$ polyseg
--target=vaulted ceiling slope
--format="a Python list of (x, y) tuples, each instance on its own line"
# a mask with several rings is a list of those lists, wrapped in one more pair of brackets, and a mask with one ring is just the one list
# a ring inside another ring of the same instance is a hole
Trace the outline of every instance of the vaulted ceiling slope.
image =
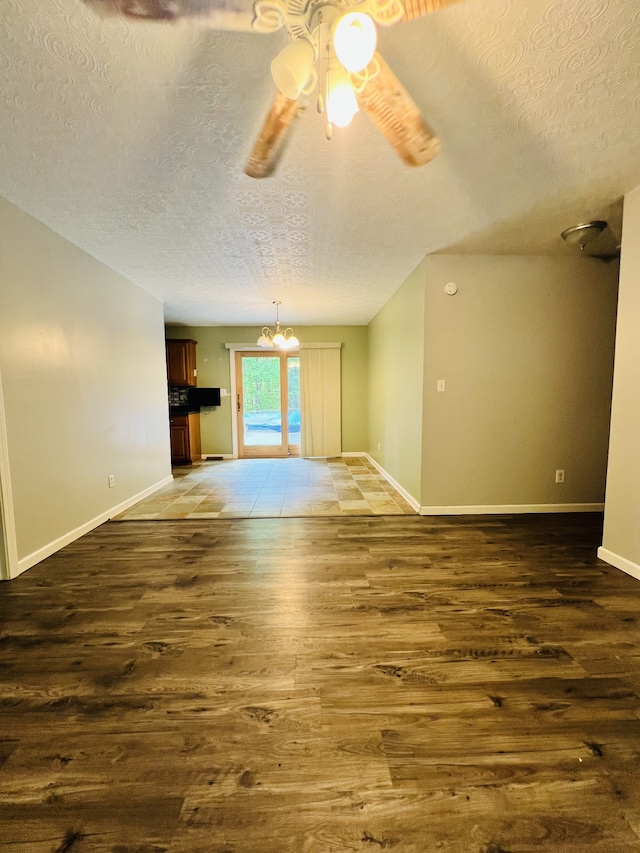
[(79, 0), (3, 0), (0, 21), (0, 194), (112, 268), (165, 301), (167, 320), (197, 324), (259, 323), (271, 319), (273, 298), (283, 300), (282, 317), (287, 323), (366, 324), (425, 254), (438, 251), (559, 254), (572, 251), (557, 236), (563, 228), (589, 218), (619, 217), (619, 198), (640, 182), (640, 3), (632, 0), (466, 0), (416, 21), (398, 24), (379, 33), (379, 48), (442, 141), (442, 153), (422, 169), (406, 168), (362, 113), (328, 142), (313, 103), (298, 120), (276, 176), (258, 181), (243, 175), (243, 166), (276, 90), (269, 74), (270, 61), (287, 42), (287, 34), (226, 33), (173, 24), (100, 19)]

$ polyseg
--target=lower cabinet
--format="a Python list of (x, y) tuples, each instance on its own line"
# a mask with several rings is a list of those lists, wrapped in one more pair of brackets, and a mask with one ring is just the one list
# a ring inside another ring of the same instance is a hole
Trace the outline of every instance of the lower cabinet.
[(172, 415), (170, 421), (171, 458), (172, 464), (190, 464), (201, 458), (200, 413), (194, 413), (186, 415)]

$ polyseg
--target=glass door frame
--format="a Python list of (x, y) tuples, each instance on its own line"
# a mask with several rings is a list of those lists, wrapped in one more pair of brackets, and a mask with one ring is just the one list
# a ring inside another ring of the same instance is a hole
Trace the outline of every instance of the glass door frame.
[[(233, 349), (232, 391), (233, 397), (232, 404), (234, 413), (232, 418), (233, 432), (234, 456), (238, 458), (283, 458), (300, 455), (300, 444), (291, 444), (289, 440), (289, 429), (288, 358), (299, 358), (299, 350), (266, 350), (262, 348), (245, 347)], [(277, 445), (244, 445), (244, 410), (242, 364), (242, 358), (278, 358), (280, 366), (280, 400), (281, 422), (281, 443)]]

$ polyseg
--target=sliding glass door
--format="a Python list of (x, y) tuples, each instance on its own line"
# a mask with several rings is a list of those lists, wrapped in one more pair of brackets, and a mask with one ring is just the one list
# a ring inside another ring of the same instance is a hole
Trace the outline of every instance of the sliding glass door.
[(283, 457), (291, 455), (300, 455), (300, 367), (299, 356), (278, 351), (261, 353), (236, 351), (236, 381), (237, 395), (236, 404), (238, 423), (238, 451), (240, 457)]

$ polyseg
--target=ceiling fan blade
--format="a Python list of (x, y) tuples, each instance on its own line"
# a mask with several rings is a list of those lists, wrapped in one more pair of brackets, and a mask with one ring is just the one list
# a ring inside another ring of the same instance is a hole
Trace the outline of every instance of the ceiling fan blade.
[(284, 149), (293, 120), (297, 114), (299, 105), (298, 100), (290, 100), (278, 91), (261, 130), (245, 166), (244, 173), (253, 178), (264, 178), (272, 174), (276, 167)]
[(398, 20), (405, 21), (416, 19), (438, 11), (460, 1), (461, 0), (402, 0), (402, 5), (404, 9), (404, 13)]
[(85, 4), (102, 17), (123, 17), (131, 20), (168, 21), (188, 20), (205, 27), (221, 30), (238, 31), (252, 31), (256, 30), (254, 13), (251, 9), (243, 10), (227, 0), (84, 0)]
[(415, 103), (380, 54), (377, 51), (371, 63), (362, 75), (370, 74), (360, 93), (357, 90), (360, 77), (352, 75), (359, 106), (368, 116), (407, 165), (416, 167), (424, 165), (432, 160), (440, 151), (440, 141), (425, 123)]

